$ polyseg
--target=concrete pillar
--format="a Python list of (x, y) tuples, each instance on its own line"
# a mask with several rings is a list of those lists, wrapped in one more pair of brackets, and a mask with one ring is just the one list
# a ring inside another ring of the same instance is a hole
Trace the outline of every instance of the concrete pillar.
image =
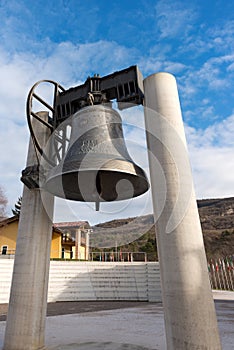
[(187, 149), (176, 82), (175, 78), (169, 73), (158, 73), (148, 77), (144, 80), (145, 102), (145, 119), (150, 170), (152, 196), (156, 226), (156, 233), (160, 267), (167, 346), (167, 350), (197, 350), (202, 349), (217, 350), (221, 348), (213, 299), (209, 279), (203, 239), (195, 196), (193, 186), (193, 182)]
[[(54, 201), (53, 196), (47, 193), (44, 196), (44, 201), (47, 201), (47, 212), (43, 207), (40, 190), (36, 189), (30, 190), (24, 186), (19, 224), (15, 258), (11, 290), (4, 342), (4, 350), (33, 350), (44, 349), (44, 336), (46, 315), (50, 254), (52, 230), (52, 223), (50, 219), (53, 215)], [(49, 135), (48, 129), (34, 120), (34, 125), (41, 146), (43, 147), (48, 139)], [(30, 141), (27, 162), (27, 167), (38, 163), (32, 141)], [(41, 118), (48, 119), (48, 112), (39, 112)]]
[(85, 260), (89, 260), (89, 238), (90, 230), (86, 230), (85, 235)]
[(75, 242), (76, 252), (76, 259), (80, 259), (80, 255), (81, 239), (81, 233), (80, 229), (76, 229), (76, 238)]

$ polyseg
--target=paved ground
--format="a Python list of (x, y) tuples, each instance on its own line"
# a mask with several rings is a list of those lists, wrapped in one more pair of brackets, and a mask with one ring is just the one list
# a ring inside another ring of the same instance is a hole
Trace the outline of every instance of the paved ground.
[[(48, 304), (48, 314), (46, 328), (46, 344), (48, 350), (150, 350), (166, 350), (164, 326), (163, 313), (163, 306), (159, 303), (137, 302), (112, 302), (101, 301), (97, 302), (66, 302), (52, 303)], [(234, 350), (234, 293), (226, 292), (222, 293), (218, 292), (214, 294), (218, 321), (223, 350)], [(0, 341), (0, 350), (2, 347), (4, 334), (6, 313), (7, 309), (7, 304), (0, 304)]]
[[(121, 309), (135, 307), (139, 307), (144, 305), (148, 305), (151, 303), (145, 302), (123, 301), (77, 301), (72, 302), (63, 302), (47, 303), (47, 316), (53, 316), (73, 314), (77, 314), (87, 312), (92, 312), (108, 310)], [(6, 319), (8, 304), (0, 304), (0, 321), (5, 321)]]

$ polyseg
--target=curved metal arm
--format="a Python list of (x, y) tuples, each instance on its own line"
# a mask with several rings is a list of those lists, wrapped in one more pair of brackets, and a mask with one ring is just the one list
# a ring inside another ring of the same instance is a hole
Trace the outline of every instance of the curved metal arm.
[[(54, 165), (55, 165), (53, 161), (52, 163), (44, 153), (38, 141), (34, 132), (31, 120), (31, 117), (35, 118), (44, 125), (50, 129), (51, 133), (54, 131), (54, 119), (55, 109), (54, 109), (56, 97), (57, 97), (59, 92), (61, 91), (65, 91), (65, 89), (60, 85), (58, 83), (51, 80), (40, 80), (32, 86), (31, 90), (29, 92), (27, 99), (26, 105), (26, 109), (27, 119), (28, 125), (33, 142), (39, 153), (49, 164)], [(37, 86), (42, 83), (49, 83), (54, 85), (54, 91), (53, 106), (50, 105), (34, 92)], [(33, 98), (40, 102), (43, 105), (49, 110), (53, 113), (52, 114), (51, 123), (43, 120), (33, 111), (32, 106)]]

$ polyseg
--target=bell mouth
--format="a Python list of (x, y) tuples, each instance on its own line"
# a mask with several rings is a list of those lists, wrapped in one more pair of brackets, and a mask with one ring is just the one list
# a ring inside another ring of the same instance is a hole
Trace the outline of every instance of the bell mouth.
[[(146, 192), (149, 188), (149, 184), (145, 172), (140, 167), (133, 163), (127, 161), (119, 160), (108, 161), (100, 170), (88, 169), (81, 169), (77, 171), (77, 164), (70, 164), (70, 171), (68, 172), (61, 172), (61, 174), (57, 174), (51, 175), (44, 185), (44, 189), (56, 196), (62, 198), (76, 201), (95, 202), (106, 202), (124, 200), (136, 197)], [(114, 169), (111, 163), (116, 164)], [(71, 170), (72, 166), (76, 170)], [(128, 170), (126, 173), (126, 166)]]

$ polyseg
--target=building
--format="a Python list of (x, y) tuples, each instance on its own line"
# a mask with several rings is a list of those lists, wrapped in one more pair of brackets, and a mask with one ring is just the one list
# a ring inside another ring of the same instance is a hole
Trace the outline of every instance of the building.
[(66, 259), (70, 259), (89, 260), (89, 237), (91, 229), (89, 223), (86, 221), (80, 221), (76, 222), (67, 222), (55, 223), (53, 226), (63, 232), (62, 239), (62, 258)]
[[(18, 216), (12, 216), (14, 217), (7, 218), (0, 222), (0, 255), (15, 255), (17, 237), (18, 231), (18, 226), (19, 220)], [(61, 257), (62, 251), (62, 231), (61, 231), (57, 228), (53, 226), (52, 234), (51, 249), (50, 257), (53, 258), (57, 258)]]
[[(89, 232), (90, 230), (88, 222), (81, 222), (74, 222), (58, 223), (53, 225), (52, 234), (51, 246), (50, 259), (76, 259), (89, 260)], [(15, 216), (5, 219), (0, 222), (0, 257), (13, 256), (15, 254), (19, 220), (18, 216)]]

